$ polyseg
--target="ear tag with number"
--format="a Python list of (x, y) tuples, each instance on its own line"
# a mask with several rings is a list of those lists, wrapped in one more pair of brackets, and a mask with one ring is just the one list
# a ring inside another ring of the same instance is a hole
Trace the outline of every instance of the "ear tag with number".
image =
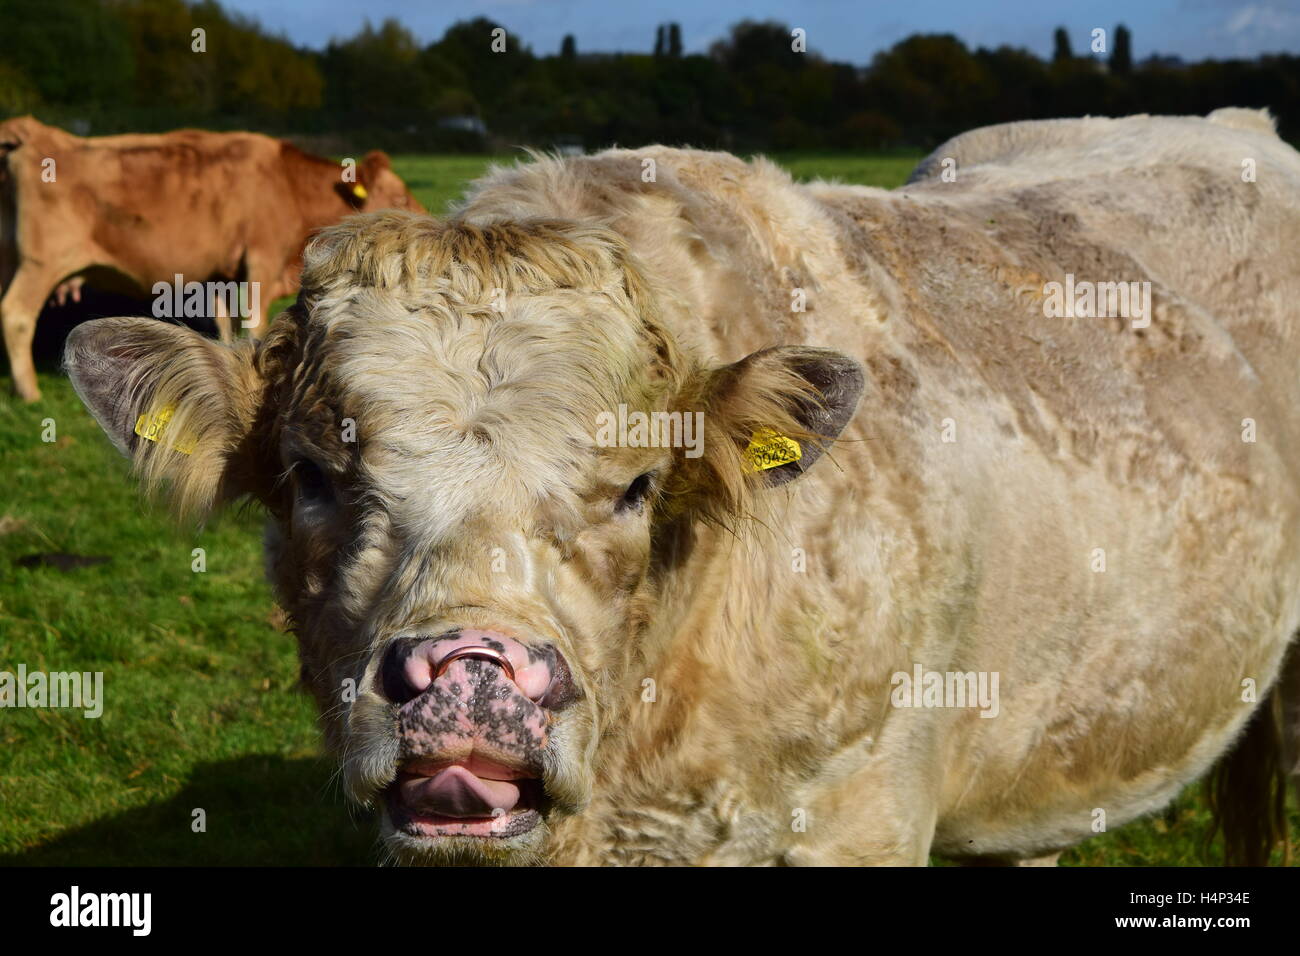
[[(135, 434), (151, 442), (162, 442), (163, 437), (175, 409), (169, 405), (156, 411), (140, 415), (135, 424), (134, 430)], [(196, 446), (196, 441), (191, 437), (184, 437), (174, 442), (166, 442), (167, 446), (184, 454), (191, 454)]]
[(801, 446), (795, 439), (782, 435), (771, 429), (760, 429), (754, 433), (744, 454), (744, 458), (752, 471), (763, 471), (800, 460), (802, 456)]

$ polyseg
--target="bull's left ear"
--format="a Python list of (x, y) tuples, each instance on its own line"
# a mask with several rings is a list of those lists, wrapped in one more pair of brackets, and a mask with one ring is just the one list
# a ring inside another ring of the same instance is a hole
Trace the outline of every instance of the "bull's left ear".
[[(825, 453), (854, 416), (864, 389), (864, 373), (860, 364), (838, 351), (802, 346), (767, 348), (714, 372), (710, 389), (709, 421), (722, 426), (723, 436), (711, 435), (705, 443), (722, 438), (725, 446), (721, 453), (728, 458), (737, 453), (739, 470), (770, 485), (783, 484), (801, 476)], [(715, 462), (714, 471), (730, 471), (725, 462)]]

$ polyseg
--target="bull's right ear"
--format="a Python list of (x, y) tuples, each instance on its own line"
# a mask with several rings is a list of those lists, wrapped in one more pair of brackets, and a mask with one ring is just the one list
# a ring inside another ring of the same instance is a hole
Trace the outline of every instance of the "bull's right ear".
[(264, 387), (253, 343), (246, 341), (226, 347), (184, 327), (148, 318), (108, 318), (84, 323), (72, 331), (65, 348), (64, 365), (78, 395), (118, 449), (132, 459), (137, 473), (149, 491), (163, 491), (181, 515), (203, 516), (222, 502), (255, 489), (250, 482), (260, 416), (265, 414)]

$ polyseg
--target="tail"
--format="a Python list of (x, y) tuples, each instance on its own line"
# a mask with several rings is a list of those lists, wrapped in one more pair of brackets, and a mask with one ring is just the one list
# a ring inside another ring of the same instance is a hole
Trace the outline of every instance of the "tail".
[(1222, 833), (1224, 849), (1223, 864), (1229, 866), (1266, 866), (1275, 847), (1281, 843), (1285, 864), (1290, 860), (1290, 845), (1285, 811), (1288, 776), (1283, 750), (1283, 687), (1275, 685), (1251, 717), (1244, 732), (1229, 751), (1221, 757), (1206, 780), (1206, 792), (1213, 818), (1212, 827), (1206, 838), (1207, 846), (1217, 833)]

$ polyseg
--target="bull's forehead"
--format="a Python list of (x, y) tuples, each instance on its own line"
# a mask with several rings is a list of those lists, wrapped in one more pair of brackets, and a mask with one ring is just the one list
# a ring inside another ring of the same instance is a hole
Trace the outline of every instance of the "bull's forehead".
[(518, 295), (490, 304), (451, 303), (433, 288), (418, 296), (364, 289), (337, 303), (322, 303), (312, 317), (320, 332), (304, 361), (328, 375), (335, 398), (333, 414), (354, 419), (361, 475), (372, 493), (381, 497), (395, 522), (425, 537), (446, 538), (468, 523), (512, 517), (522, 529), (542, 518), (555, 522), (580, 513), (582, 497), (604, 480), (611, 464), (595, 442), (597, 417), (639, 393), (648, 366), (642, 341), (616, 303), (598, 293), (561, 290), (539, 295)]

